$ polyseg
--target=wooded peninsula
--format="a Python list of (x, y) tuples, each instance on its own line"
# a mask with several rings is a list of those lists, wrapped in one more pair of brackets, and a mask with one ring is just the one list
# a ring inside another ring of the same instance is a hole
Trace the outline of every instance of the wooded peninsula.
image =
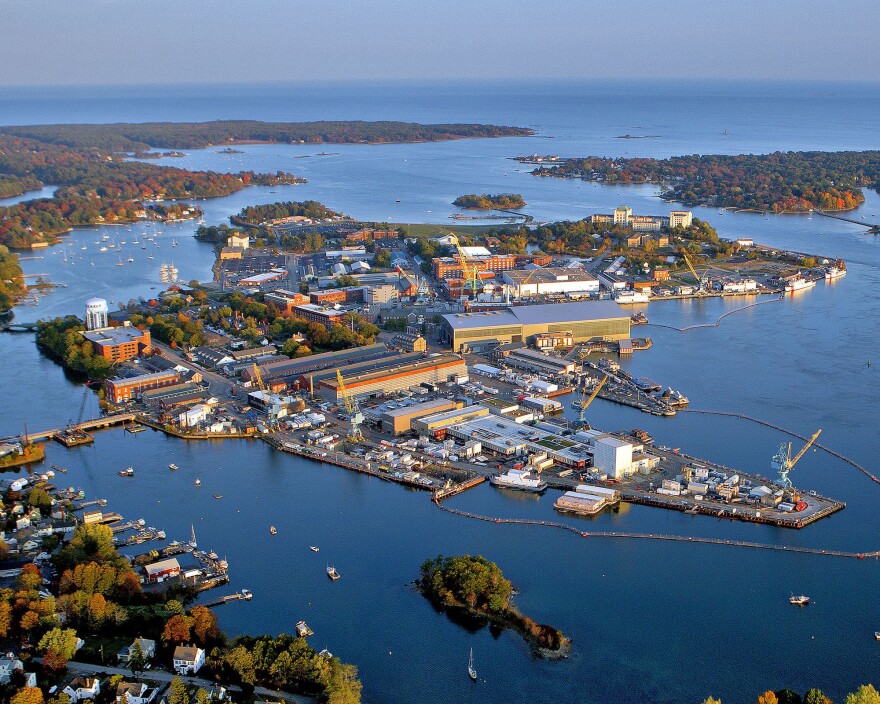
[(864, 201), (863, 187), (880, 190), (880, 150), (855, 152), (778, 152), (762, 155), (694, 155), (673, 157), (665, 159), (589, 157), (584, 158), (518, 157), (519, 162), (539, 164), (531, 173), (539, 176), (568, 177), (612, 184), (632, 184), (655, 183), (663, 188), (661, 197), (693, 206), (700, 205), (775, 212), (807, 212), (813, 209), (837, 211), (854, 209)]
[(521, 194), (502, 193), (497, 195), (487, 194), (478, 195), (476, 194), (469, 194), (458, 197), (453, 201), (453, 205), (463, 208), (468, 209), (490, 210), (495, 209), (517, 209), (525, 207), (526, 203)]

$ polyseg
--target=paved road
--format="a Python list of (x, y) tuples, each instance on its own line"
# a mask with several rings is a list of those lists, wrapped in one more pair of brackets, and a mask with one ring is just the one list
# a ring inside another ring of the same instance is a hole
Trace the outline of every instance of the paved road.
[[(121, 668), (70, 661), (67, 666), (69, 671), (81, 674), (92, 675), (103, 673), (110, 675), (122, 675), (131, 679), (131, 670)], [(309, 697), (273, 691), (262, 687), (256, 687), (255, 694), (268, 699), (283, 700), (296, 704), (315, 704), (315, 700)], [(160, 670), (151, 671), (143, 674), (141, 678), (160, 683), (169, 683), (175, 675), (172, 673)], [(197, 677), (185, 676), (180, 679), (189, 684), (210, 690), (217, 683)], [(233, 686), (226, 688), (236, 693), (241, 689)]]

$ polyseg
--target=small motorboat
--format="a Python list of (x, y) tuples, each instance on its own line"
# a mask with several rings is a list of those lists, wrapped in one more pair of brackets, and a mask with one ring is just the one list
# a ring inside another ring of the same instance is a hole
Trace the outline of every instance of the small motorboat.
[(271, 535), (273, 535), (273, 536), (277, 534), (277, 530), (275, 526), (270, 526), (270, 528), (269, 530)]
[(195, 482), (195, 486), (199, 487), (200, 485), (201, 487), (201, 483), (200, 479), (196, 479)]
[(316, 553), (320, 551), (320, 548), (316, 546), (310, 546), (310, 549), (311, 551)]
[(790, 604), (802, 606), (810, 603), (810, 597), (803, 595), (796, 596), (791, 594), (790, 599)]
[(213, 494), (214, 498), (218, 500), (223, 498), (222, 494)]
[(118, 472), (118, 475), (124, 477), (133, 477), (135, 473), (133, 467), (130, 466), (125, 469)]
[(168, 466), (170, 470), (177, 470), (178, 468), (178, 466), (176, 464), (172, 463), (168, 465)]
[(253, 595), (252, 596), (252, 592), (248, 589), (242, 589), (241, 592), (242, 598), (246, 600), (251, 600)]
[(329, 565), (326, 570), (329, 578), (333, 581), (340, 579), (341, 575), (336, 571), (335, 567)]

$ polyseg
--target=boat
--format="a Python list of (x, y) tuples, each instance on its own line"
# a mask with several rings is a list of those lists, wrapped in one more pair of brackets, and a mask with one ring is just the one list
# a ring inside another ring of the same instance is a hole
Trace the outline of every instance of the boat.
[(340, 579), (341, 575), (336, 571), (335, 567), (329, 565), (326, 570), (329, 578), (333, 581)]
[(876, 640), (880, 641), (880, 631), (876, 631), (874, 634)]
[(101, 246), (99, 249), (100, 252), (104, 252), (108, 251), (108, 248), (105, 246)]
[(511, 469), (507, 473), (501, 474), (495, 474), (490, 477), (490, 483), (495, 487), (514, 489), (528, 492), (539, 493), (544, 491), (547, 487), (547, 483), (541, 479), (538, 473), (530, 470), (518, 469)]
[(215, 494), (213, 495), (215, 499), (219, 499), (218, 500), (223, 498), (222, 494)]
[(243, 599), (247, 600), (251, 600), (253, 595), (251, 591), (250, 590), (245, 588), (241, 590), (241, 594)]
[(117, 475), (124, 477), (133, 477), (135, 473), (134, 474), (134, 469), (130, 466), (123, 470), (119, 471)]
[(170, 470), (177, 470), (178, 468), (178, 466), (176, 464), (172, 463), (168, 465), (168, 466)]
[(201, 486), (201, 482), (200, 479), (196, 479), (195, 482), (195, 486)]
[(277, 530), (275, 526), (270, 526), (270, 528), (269, 530), (271, 535), (273, 535), (273, 536), (277, 534)]
[(790, 597), (790, 604), (802, 606), (810, 603), (810, 597), (804, 595), (796, 596), (792, 594)]
[(845, 267), (837, 266), (829, 266), (825, 271), (825, 279), (830, 281), (845, 276), (847, 272)]
[(309, 636), (314, 635), (314, 632), (308, 626), (304, 620), (301, 620), (296, 623), (295, 628), (297, 636), (303, 638)]
[(789, 293), (814, 287), (817, 281), (804, 279), (803, 277), (799, 277), (786, 282), (784, 292)]
[(642, 391), (646, 393), (661, 391), (662, 386), (648, 377), (640, 377), (633, 380), (634, 384)]
[(310, 546), (310, 549), (311, 551), (316, 553), (320, 551), (320, 548), (316, 546)]
[(135, 260), (131, 257), (130, 257), (126, 260), (130, 263), (133, 263)]
[(468, 664), (468, 675), (471, 680), (475, 682), (477, 681), (477, 673), (474, 667), (473, 650), (471, 647), (470, 654)]

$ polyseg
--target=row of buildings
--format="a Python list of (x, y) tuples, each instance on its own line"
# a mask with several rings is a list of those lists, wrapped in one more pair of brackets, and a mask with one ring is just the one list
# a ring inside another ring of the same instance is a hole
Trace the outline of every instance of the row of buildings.
[(693, 215), (691, 211), (676, 210), (670, 211), (669, 216), (637, 215), (633, 214), (631, 206), (621, 205), (610, 214), (599, 213), (591, 215), (589, 219), (589, 223), (626, 227), (638, 232), (654, 232), (663, 229), (674, 229), (680, 227), (687, 228), (693, 224)]

